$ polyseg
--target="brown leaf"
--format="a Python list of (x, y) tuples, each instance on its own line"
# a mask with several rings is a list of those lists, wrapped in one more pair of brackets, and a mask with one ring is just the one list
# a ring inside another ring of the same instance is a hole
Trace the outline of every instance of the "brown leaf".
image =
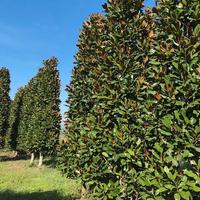
[(90, 22), (89, 21), (85, 21), (84, 24), (84, 26), (89, 27), (90, 26)]
[(155, 99), (159, 101), (161, 100), (161, 96), (159, 92), (157, 92), (154, 96)]
[(173, 86), (169, 84), (167, 84), (166, 83), (165, 88), (167, 92), (171, 92), (173, 88)]
[(146, 121), (144, 124), (144, 128), (148, 128), (149, 126), (149, 125)]
[(158, 7), (156, 6), (154, 7), (152, 8), (154, 9), (152, 9), (154, 13), (158, 13)]
[(64, 138), (63, 141), (65, 145), (67, 142), (67, 138)]
[(147, 63), (149, 59), (149, 57), (147, 55), (144, 59), (144, 63)]
[(149, 153), (148, 149), (144, 148), (144, 157), (146, 161), (149, 157)]
[(148, 37), (151, 38), (155, 37), (155, 33), (152, 31), (151, 30), (148, 34)]
[(147, 23), (145, 20), (143, 20), (142, 25), (142, 27), (147, 27), (148, 24)]
[(144, 76), (140, 76), (142, 77), (139, 77), (138, 82), (141, 86), (144, 82)]
[(145, 12), (146, 10), (146, 13), (150, 14), (151, 12), (151, 8), (150, 7), (146, 7)]

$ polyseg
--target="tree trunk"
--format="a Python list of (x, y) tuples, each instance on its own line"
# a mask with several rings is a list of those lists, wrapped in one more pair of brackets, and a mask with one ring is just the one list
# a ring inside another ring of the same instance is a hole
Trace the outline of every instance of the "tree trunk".
[(13, 151), (13, 158), (16, 158), (18, 156), (18, 152), (17, 151)]
[(87, 191), (85, 187), (83, 186), (82, 185), (81, 192), (81, 199), (79, 200), (86, 200), (87, 196)]
[(31, 153), (31, 156), (30, 165), (33, 165), (35, 156), (34, 153)]
[(43, 164), (43, 156), (41, 152), (39, 155), (39, 162), (38, 167), (41, 168)]

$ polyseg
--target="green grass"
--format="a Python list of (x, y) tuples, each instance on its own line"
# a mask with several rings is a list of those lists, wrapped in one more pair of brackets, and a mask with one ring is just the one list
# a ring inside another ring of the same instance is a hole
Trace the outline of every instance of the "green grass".
[[(25, 160), (21, 160), (17, 161), (6, 161), (0, 162), (0, 199), (3, 200), (65, 200), (80, 199), (79, 195), (80, 193), (80, 185), (77, 181), (64, 178), (58, 170), (45, 166), (41, 169), (39, 169), (36, 167), (29, 167), (29, 161)], [(3, 156), (1, 152), (0, 157)]]

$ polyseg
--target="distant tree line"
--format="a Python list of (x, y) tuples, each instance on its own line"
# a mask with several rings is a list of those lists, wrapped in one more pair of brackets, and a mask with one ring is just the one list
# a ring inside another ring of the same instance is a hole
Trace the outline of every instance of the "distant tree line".
[(104, 6), (105, 12), (104, 16), (100, 14), (93, 15), (83, 24), (83, 28), (80, 34), (78, 46), (79, 50), (76, 56), (76, 65), (74, 69), (71, 82), (67, 88), (68, 94), (66, 118), (65, 124), (66, 128), (65, 138), (60, 149), (59, 161), (62, 171), (69, 177), (80, 177), (83, 185), (86, 190), (98, 199), (157, 199), (161, 200), (172, 199), (200, 199), (200, 181), (199, 177), (200, 167), (200, 92), (200, 1), (192, 0), (181, 0), (177, 1), (163, 0), (157, 1), (157, 5), (152, 9), (148, 7), (144, 10), (142, 0), (110, 0)]
[(23, 152), (27, 154), (31, 154), (31, 163), (33, 162), (35, 155), (39, 155), (39, 166), (42, 166), (43, 155), (51, 155), (55, 154), (59, 140), (61, 118), (59, 106), (60, 102), (59, 95), (60, 97), (60, 84), (59, 75), (57, 67), (57, 59), (53, 57), (43, 63), (44, 65), (38, 72), (36, 76), (31, 79), (27, 85), (20, 88), (10, 106), (9, 91), (9, 82), (8, 70), (3, 68), (0, 72), (2, 76), (0, 83), (1, 84), (0, 89), (4, 91), (2, 99), (0, 98), (1, 103), (2, 121), (0, 117), (1, 131), (1, 136), (3, 144), (5, 140), (7, 144), (6, 146), (9, 147), (16, 152)]

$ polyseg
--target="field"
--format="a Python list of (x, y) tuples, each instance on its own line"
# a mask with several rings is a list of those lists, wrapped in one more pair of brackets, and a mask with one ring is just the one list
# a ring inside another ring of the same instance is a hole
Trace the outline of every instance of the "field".
[(9, 153), (1, 152), (0, 155), (0, 200), (71, 200), (80, 199), (80, 186), (78, 182), (74, 180), (66, 179), (61, 175), (59, 171), (52, 166), (48, 160), (45, 163), (42, 169), (38, 169), (36, 166), (30, 167), (28, 160), (12, 160)]

